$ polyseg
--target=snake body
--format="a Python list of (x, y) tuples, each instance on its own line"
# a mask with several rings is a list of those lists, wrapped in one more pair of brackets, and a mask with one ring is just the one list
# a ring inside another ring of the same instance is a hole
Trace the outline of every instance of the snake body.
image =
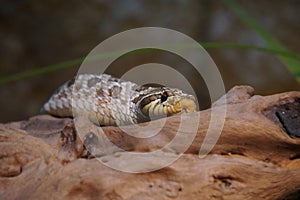
[(183, 112), (194, 112), (196, 108), (195, 100), (194, 96), (185, 93), (181, 90), (167, 87), (149, 87), (137, 85), (136, 83), (119, 79), (106, 74), (81, 74), (74, 78), (68, 81), (59, 88), (42, 107), (43, 110), (52, 115), (62, 117), (72, 117), (83, 112), (88, 114), (90, 120), (95, 123), (102, 126), (111, 125), (123, 125), (134, 124), (168, 116)]

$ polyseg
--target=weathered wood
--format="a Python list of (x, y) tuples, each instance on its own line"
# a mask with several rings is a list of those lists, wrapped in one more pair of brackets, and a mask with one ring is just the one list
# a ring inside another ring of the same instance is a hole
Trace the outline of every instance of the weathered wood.
[[(48, 116), (36, 116), (26, 121), (0, 125), (0, 199), (71, 199), (75, 198), (94, 199), (259, 199), (299, 199), (300, 193), (300, 138), (294, 137), (287, 134), (291, 129), (295, 134), (299, 130), (295, 121), (299, 120), (297, 108), (300, 97), (300, 92), (290, 92), (268, 96), (261, 96), (253, 95), (253, 89), (248, 86), (238, 86), (227, 93), (227, 105), (219, 101), (213, 104), (217, 107), (227, 106), (226, 121), (219, 140), (210, 153), (205, 158), (199, 158), (198, 154), (207, 130), (211, 115), (211, 110), (200, 111), (200, 120), (195, 117), (198, 113), (189, 114), (184, 120), (192, 125), (198, 119), (200, 124), (196, 136), (187, 151), (174, 163), (162, 169), (152, 172), (136, 174), (120, 172), (103, 165), (83, 148), (83, 143), (94, 153), (98, 154), (105, 163), (115, 162), (114, 157), (130, 159), (130, 155), (123, 152), (118, 152), (111, 155), (102, 154), (91, 147), (98, 142), (96, 133), (99, 128), (87, 123), (86, 128), (86, 136), (78, 137), (71, 119), (61, 119)], [(119, 127), (103, 127), (104, 132), (113, 143), (128, 151), (147, 152), (160, 149), (171, 141), (178, 131), (181, 116), (175, 116), (167, 119), (165, 125), (161, 126), (161, 120), (151, 123), (149, 129), (158, 130), (159, 134), (147, 139), (138, 139), (125, 133)], [(282, 104), (294, 109), (293, 116), (288, 120), (296, 120), (289, 124), (280, 118), (277, 112), (282, 112)], [(170, 155), (176, 153), (176, 147), (160, 155), (151, 157), (154, 163), (160, 161)], [(142, 127), (130, 126), (125, 129), (136, 134), (142, 131)], [(132, 165), (147, 167), (145, 163), (141, 162)]]

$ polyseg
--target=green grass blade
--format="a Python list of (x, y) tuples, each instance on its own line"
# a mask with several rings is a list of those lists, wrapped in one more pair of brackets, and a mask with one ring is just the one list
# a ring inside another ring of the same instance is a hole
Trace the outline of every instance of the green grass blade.
[(257, 46), (240, 44), (234, 43), (222, 43), (206, 42), (208, 43), (203, 43), (202, 46), (207, 49), (212, 48), (217, 48), (222, 49), (220, 48), (229, 49), (239, 49), (250, 50), (268, 53), (282, 56), (290, 58), (299, 62), (300, 60), (300, 55), (290, 52), (276, 49), (261, 47)]
[[(271, 34), (258, 22), (247, 13), (241, 6), (237, 4), (235, 0), (223, 0), (228, 7), (243, 21), (250, 27), (258, 33), (265, 41), (269, 47), (271, 49), (275, 49), (279, 51), (287, 52), (289, 54), (290, 52)], [(281, 60), (284, 65), (288, 68), (291, 73), (295, 75), (299, 83), (300, 75), (300, 61), (297, 59), (293, 59), (290, 57), (281, 54), (277, 54), (279, 59)]]
[(29, 70), (11, 75), (5, 76), (0, 78), (0, 85), (8, 82), (15, 81), (31, 77), (35, 76), (52, 72), (66, 68), (70, 67), (74, 67), (75, 65), (80, 64), (83, 60), (85, 58), (78, 58), (80, 59), (71, 60), (55, 64), (43, 67), (38, 68), (38, 69)]
[[(67, 61), (43, 67), (36, 69), (26, 71), (11, 75), (0, 77), (0, 85), (6, 83), (32, 77), (38, 75), (44, 74), (60, 70), (78, 65), (85, 59), (84, 57), (76, 59)], [(283, 56), (299, 62), (300, 60), (300, 56), (296, 54), (289, 52), (283, 51), (276, 49), (267, 48), (249, 45), (238, 44), (234, 43), (218, 43), (209, 42), (200, 44), (206, 49), (214, 48), (225, 49), (233, 49), (250, 50), (263, 52)], [(89, 60), (92, 61), (99, 59), (103, 59), (113, 57), (117, 52), (109, 53), (93, 57), (89, 57)], [(155, 51), (155, 49), (142, 49), (132, 52), (135, 54), (141, 54), (147, 52)], [(197, 48), (200, 46), (193, 46), (186, 44), (188, 45), (176, 46), (176, 48), (186, 49), (191, 48)]]

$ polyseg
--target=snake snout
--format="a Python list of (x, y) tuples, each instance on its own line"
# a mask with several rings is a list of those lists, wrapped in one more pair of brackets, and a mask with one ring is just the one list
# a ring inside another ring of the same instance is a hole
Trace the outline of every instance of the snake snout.
[(195, 112), (196, 110), (196, 104), (194, 100), (190, 98), (184, 98), (180, 100), (179, 103), (181, 108), (181, 112), (184, 113), (188, 113)]

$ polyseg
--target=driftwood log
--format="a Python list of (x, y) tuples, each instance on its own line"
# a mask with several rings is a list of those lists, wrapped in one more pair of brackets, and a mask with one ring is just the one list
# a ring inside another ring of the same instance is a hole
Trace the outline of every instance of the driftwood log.
[[(191, 145), (179, 159), (170, 165), (158, 170), (146, 173), (126, 173), (112, 169), (99, 162), (99, 158), (108, 163), (112, 157), (128, 156), (123, 152), (119, 152), (109, 155), (99, 153), (97, 149), (89, 148), (93, 143), (92, 137), (96, 127), (88, 127), (87, 136), (82, 140), (78, 137), (72, 119), (55, 118), (47, 115), (36, 116), (25, 121), (5, 124), (0, 125), (0, 199), (131, 199), (300, 199), (300, 92), (290, 92), (268, 96), (262, 96), (254, 95), (251, 86), (239, 86), (234, 88), (227, 93), (227, 107), (226, 120), (220, 138), (210, 153), (205, 158), (199, 158), (198, 153), (206, 133), (210, 119), (211, 109), (200, 112), (200, 119), (196, 118), (194, 113), (187, 115), (189, 121), (199, 120), (200, 124), (196, 135)], [(126, 151), (143, 152), (153, 151), (161, 148), (174, 138), (181, 116), (174, 116), (167, 119), (159, 134), (147, 139), (138, 139), (124, 133), (119, 127), (104, 127), (103, 130), (110, 141)], [(141, 127), (130, 127), (126, 127), (133, 132), (139, 133)], [(154, 163), (164, 159), (163, 155), (151, 158)], [(149, 125), (151, 129), (157, 129), (156, 122)], [(226, 106), (220, 102), (213, 104), (218, 107)], [(146, 163), (140, 162), (133, 164), (139, 167)]]

